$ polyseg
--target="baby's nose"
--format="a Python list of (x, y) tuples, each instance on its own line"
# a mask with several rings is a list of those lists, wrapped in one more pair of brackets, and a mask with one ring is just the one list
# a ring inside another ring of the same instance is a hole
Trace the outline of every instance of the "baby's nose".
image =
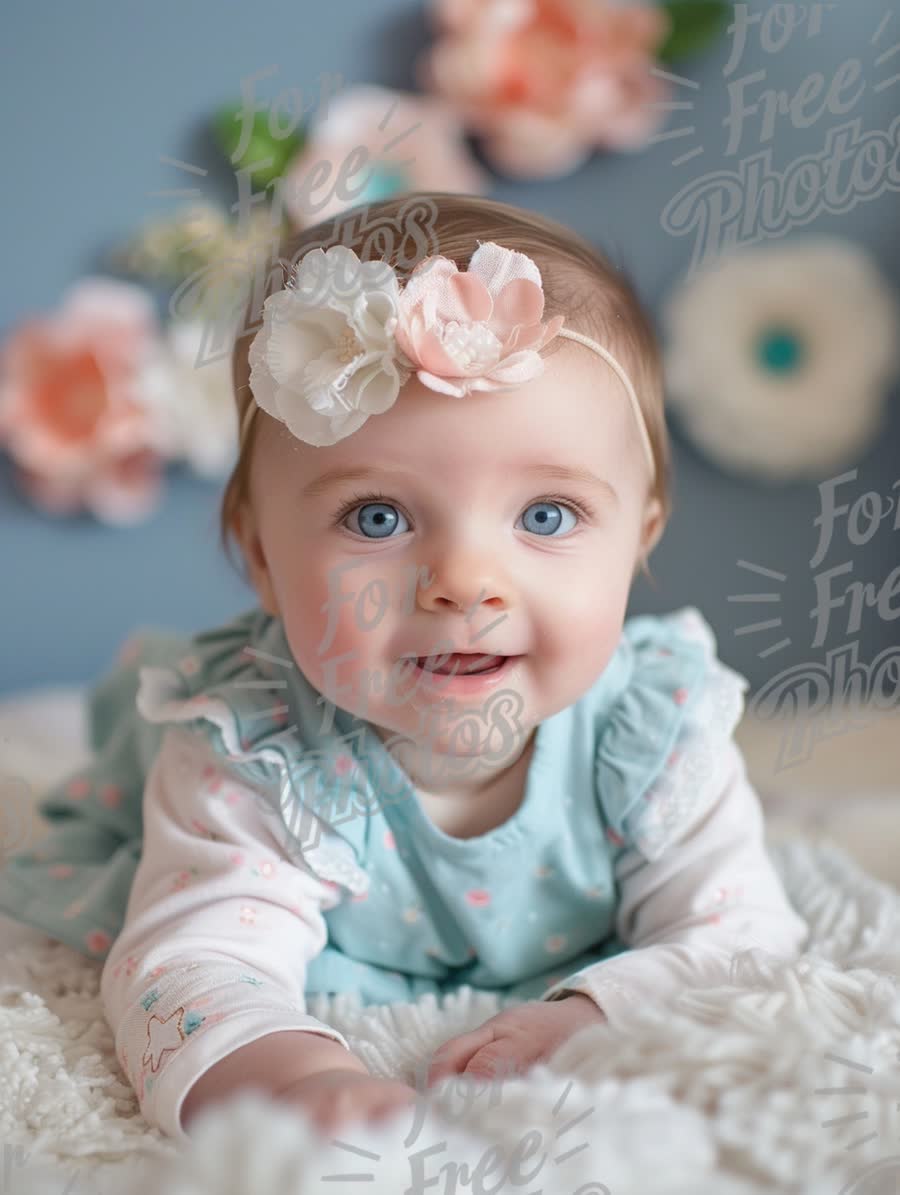
[(422, 583), (419, 593), (419, 603), (422, 608), (437, 611), (458, 610), (468, 617), (482, 609), (495, 613), (507, 610), (512, 602), (511, 586), (505, 577), (495, 557), (470, 552), (466, 553), (443, 554), (441, 558), (429, 561), (428, 572), (431, 584)]

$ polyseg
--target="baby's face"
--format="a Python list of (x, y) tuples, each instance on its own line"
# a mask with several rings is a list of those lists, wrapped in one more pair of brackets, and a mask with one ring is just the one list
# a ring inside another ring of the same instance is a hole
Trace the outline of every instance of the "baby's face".
[[(505, 708), (524, 733), (578, 699), (604, 671), (620, 637), (635, 563), (658, 531), (658, 505), (646, 503), (649, 476), (625, 394), (611, 369), (582, 346), (567, 344), (547, 359), (543, 375), (517, 389), (456, 398), (433, 392), (413, 377), (389, 411), (370, 417), (362, 428), (331, 447), (308, 446), (264, 414), (251, 472), (252, 511), (240, 531), (262, 606), (282, 619), (293, 658), (309, 682), (338, 706), (388, 732), (431, 741), (436, 750), (469, 750), (452, 731), (455, 718), (481, 714), (486, 732), (501, 691), (511, 697)], [(415, 659), (453, 651), (473, 653), (457, 672), (489, 654), (508, 658), (499, 672), (478, 681), (431, 676)], [(329, 481), (329, 474), (352, 470), (360, 476)], [(449, 697), (456, 709), (433, 719)]]

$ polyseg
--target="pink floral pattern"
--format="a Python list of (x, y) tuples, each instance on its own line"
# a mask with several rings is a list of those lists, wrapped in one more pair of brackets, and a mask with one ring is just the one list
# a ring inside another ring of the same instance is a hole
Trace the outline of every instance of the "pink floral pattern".
[(99, 794), (99, 798), (102, 803), (109, 808), (117, 808), (121, 805), (123, 794), (121, 789), (118, 785), (112, 784), (108, 784), (101, 787)]
[(101, 955), (107, 953), (112, 943), (112, 939), (110, 935), (104, 931), (100, 930), (94, 930), (86, 935), (85, 940), (85, 944), (91, 953)]
[(210, 765), (203, 769), (202, 777), (206, 783), (206, 790), (212, 793), (216, 793), (222, 788), (222, 779), (216, 768)]

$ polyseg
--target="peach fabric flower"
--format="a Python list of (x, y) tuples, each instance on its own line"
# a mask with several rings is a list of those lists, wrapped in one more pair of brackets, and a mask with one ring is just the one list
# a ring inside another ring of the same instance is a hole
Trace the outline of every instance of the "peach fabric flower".
[(0, 439), (18, 466), (18, 480), (33, 500), (56, 514), (86, 509), (107, 522), (128, 523), (143, 517), (155, 506), (160, 491), (162, 462), (158, 450), (158, 428), (139, 399), (140, 369), (158, 334), (153, 304), (144, 291), (127, 283), (92, 277), (75, 285), (54, 317), (28, 320), (13, 331), (4, 348), (0, 371)]
[(540, 272), (531, 258), (491, 242), (479, 245), (463, 273), (452, 260), (442, 257), (427, 258), (413, 271), (400, 295), (396, 342), (421, 381), (433, 390), (459, 397), (470, 393), (520, 385), (543, 371), (540, 349), (556, 336), (565, 321), (562, 315), (543, 325), (544, 297)]
[(666, 82), (649, 72), (672, 23), (665, 10), (651, 6), (625, 7), (602, 0), (434, 0), (433, 10), (442, 35), (417, 64), (419, 84), (450, 102), (468, 127), (482, 136), (482, 151), (497, 169), (513, 177), (532, 179), (563, 176), (581, 165), (594, 149), (634, 150), (641, 147), (666, 119), (661, 103), (671, 94)]

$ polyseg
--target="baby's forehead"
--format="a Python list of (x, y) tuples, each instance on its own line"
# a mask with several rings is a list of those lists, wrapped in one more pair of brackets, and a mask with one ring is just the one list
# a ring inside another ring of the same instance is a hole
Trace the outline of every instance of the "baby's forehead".
[(337, 461), (315, 456), (304, 464), (303, 475), (314, 483), (303, 488), (311, 499), (338, 493), (384, 491), (397, 497), (427, 495), (451, 504), (487, 495), (492, 501), (503, 494), (529, 491), (562, 492), (572, 490), (597, 496), (598, 501), (614, 500), (626, 490), (629, 467), (608, 438), (569, 437), (556, 428), (552, 435), (523, 434), (475, 439), (461, 434), (458, 427), (428, 441), (411, 434), (376, 451), (368, 451), (361, 436), (353, 446), (349, 436)]
[[(633, 433), (633, 418), (624, 387), (604, 361), (579, 346), (548, 357), (542, 374), (519, 387), (507, 390), (477, 391), (460, 398), (436, 394), (414, 378), (403, 387), (393, 408), (382, 416), (369, 420), (359, 435), (356, 448), (361, 452), (396, 440), (408, 444), (410, 451), (420, 451), (425, 438), (434, 454), (455, 451), (478, 455), (484, 447), (496, 461), (543, 454), (566, 461), (590, 454), (614, 458), (629, 454), (640, 441)], [(370, 433), (372, 444), (367, 443), (366, 431)]]

